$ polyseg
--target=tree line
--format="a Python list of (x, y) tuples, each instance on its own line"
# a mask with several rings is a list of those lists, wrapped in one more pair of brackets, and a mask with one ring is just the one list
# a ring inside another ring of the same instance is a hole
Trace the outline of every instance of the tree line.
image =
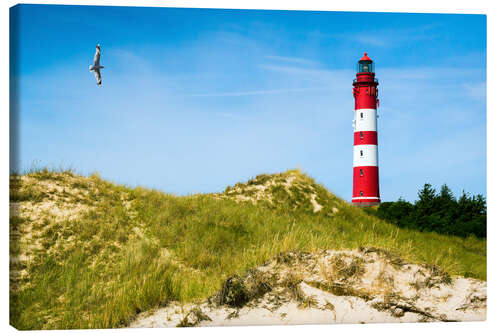
[(426, 183), (423, 188), (418, 193), (418, 199), (413, 204), (400, 198), (397, 202), (382, 202), (374, 214), (381, 218), (396, 224), (401, 227), (416, 229), (420, 231), (434, 231), (439, 233), (459, 236), (464, 237), (471, 235), (481, 238), (486, 238), (486, 199), (481, 195), (470, 195), (463, 192), (459, 199), (455, 198), (449, 187), (445, 184), (443, 184), (438, 194), (431, 184)]

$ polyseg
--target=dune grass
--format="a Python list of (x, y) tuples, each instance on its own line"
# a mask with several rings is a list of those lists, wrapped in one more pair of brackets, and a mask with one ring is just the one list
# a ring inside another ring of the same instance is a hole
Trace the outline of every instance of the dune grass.
[[(209, 194), (179, 197), (148, 189), (119, 186), (103, 180), (96, 175), (73, 179), (72, 173), (41, 171), (28, 174), (40, 181), (66, 182), (68, 187), (87, 190), (85, 198), (67, 194), (67, 201), (78, 200), (92, 207), (76, 219), (36, 221), (15, 216), (11, 218), (11, 257), (21, 252), (18, 233), (29, 225), (32, 240), (38, 240), (41, 245), (31, 250), (30, 259), (24, 262), (11, 262), (11, 269), (24, 270), (26, 274), (11, 283), (10, 308), (10, 323), (18, 329), (106, 328), (126, 326), (138, 313), (175, 301), (186, 302), (208, 297), (217, 291), (228, 277), (264, 263), (281, 252), (294, 250), (311, 251), (326, 249), (350, 249), (369, 246), (384, 249), (411, 262), (432, 264), (451, 274), (486, 279), (486, 241), (472, 237), (464, 238), (400, 229), (342, 201), (302, 173), (295, 170), (278, 175), (264, 175), (248, 182), (258, 184), (274, 177), (281, 178), (292, 175), (299, 180), (288, 196), (279, 185), (269, 190), (280, 198), (274, 202), (237, 202), (228, 197)], [(30, 200), (51, 200), (50, 194), (35, 185), (26, 190), (17, 175), (11, 178), (11, 203), (21, 203)], [(312, 188), (317, 194), (316, 201), (324, 207), (315, 214), (303, 195)]]

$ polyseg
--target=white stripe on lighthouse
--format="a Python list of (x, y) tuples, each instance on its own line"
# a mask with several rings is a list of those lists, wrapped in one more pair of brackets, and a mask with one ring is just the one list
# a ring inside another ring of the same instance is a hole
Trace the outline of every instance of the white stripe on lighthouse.
[(355, 145), (353, 151), (353, 167), (370, 166), (378, 166), (378, 152), (377, 145)]
[(377, 117), (376, 119), (377, 114), (376, 109), (358, 109), (354, 111), (355, 115), (355, 119), (354, 120), (355, 124), (354, 129), (355, 132), (362, 131), (377, 131)]

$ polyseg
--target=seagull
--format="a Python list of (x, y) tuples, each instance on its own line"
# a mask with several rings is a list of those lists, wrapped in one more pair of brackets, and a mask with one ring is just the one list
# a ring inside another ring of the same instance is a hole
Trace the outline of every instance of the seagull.
[(99, 44), (97, 44), (96, 47), (96, 52), (94, 58), (94, 64), (90, 66), (89, 65), (89, 70), (92, 71), (93, 71), (97, 81), (97, 85), (101, 85), (102, 81), (101, 76), (100, 69), (105, 67), (100, 65), (100, 55), (101, 53)]

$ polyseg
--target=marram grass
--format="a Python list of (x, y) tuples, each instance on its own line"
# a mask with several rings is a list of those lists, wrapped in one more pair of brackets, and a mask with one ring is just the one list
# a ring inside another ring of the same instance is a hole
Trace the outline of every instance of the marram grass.
[[(54, 188), (36, 185), (52, 183), (60, 185), (56, 205), (81, 204), (91, 208), (74, 218), (55, 219), (49, 214), (34, 218), (13, 216), (10, 222), (11, 241), (10, 248), (12, 258), (24, 253), (27, 259), (23, 261), (11, 260), (11, 270), (23, 272), (18, 279), (11, 279), (10, 308), (10, 323), (18, 329), (108, 328), (126, 326), (139, 313), (176, 301), (183, 303), (204, 298), (216, 292), (228, 277), (264, 263), (281, 252), (290, 250), (311, 251), (326, 249), (351, 249), (370, 246), (387, 250), (411, 262), (434, 264), (451, 274), (486, 279), (486, 241), (472, 237), (462, 238), (398, 228), (340, 200), (297, 169), (276, 175), (262, 175), (244, 184), (237, 184), (220, 195), (210, 194), (179, 197), (148, 189), (119, 186), (103, 180), (96, 175), (89, 177), (77, 176), (70, 172), (37, 170), (22, 176), (11, 176), (11, 205), (52, 201)], [(275, 201), (236, 202), (233, 189), (252, 195), (251, 185), (259, 186), (274, 181), (269, 191)], [(307, 195), (312, 192), (316, 193), (316, 200), (323, 208), (315, 214)], [(284, 181), (292, 175), (296, 180), (288, 192), (283, 190)], [(28, 231), (32, 246), (28, 249), (22, 239)]]

